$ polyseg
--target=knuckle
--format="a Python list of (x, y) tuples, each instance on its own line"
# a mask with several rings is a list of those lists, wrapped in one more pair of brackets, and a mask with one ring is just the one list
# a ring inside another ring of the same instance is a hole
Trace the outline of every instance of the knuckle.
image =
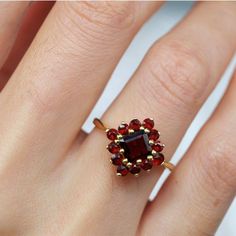
[(101, 2), (100, 3), (94, 2), (63, 2), (63, 7), (67, 13), (67, 17), (74, 23), (79, 27), (83, 22), (88, 29), (92, 30), (93, 33), (95, 33), (100, 30), (100, 31), (109, 30), (110, 32), (114, 32), (114, 30), (123, 30), (132, 26), (134, 21), (134, 4), (132, 3)]
[(189, 44), (181, 42), (177, 40), (169, 40), (163, 44), (162, 42), (156, 44), (150, 51), (147, 57), (147, 62), (148, 70), (151, 74), (150, 79), (152, 80), (150, 84), (157, 83), (157, 88), (156, 86), (152, 86), (151, 90), (155, 89), (154, 94), (159, 95), (156, 91), (158, 87), (165, 92), (160, 93), (163, 96), (172, 103), (178, 106), (180, 105), (188, 109), (200, 105), (203, 99), (205, 89), (207, 85), (208, 70), (203, 58), (200, 53), (195, 51), (193, 46)]
[(200, 168), (202, 168), (206, 177), (206, 182), (210, 182), (210, 186), (217, 190), (218, 188), (222, 193), (222, 188), (227, 190), (236, 188), (236, 175), (235, 171), (236, 167), (236, 161), (234, 157), (236, 153), (235, 146), (227, 139), (222, 139), (219, 143), (214, 140), (220, 140), (223, 134), (219, 133), (221, 134), (216, 134), (212, 137), (205, 139), (205, 147), (203, 155), (200, 155), (198, 160), (199, 162)]
[[(58, 84), (60, 85), (54, 87), (53, 91), (50, 91), (50, 85), (48, 86), (46, 85), (46, 81), (30, 81), (32, 82), (28, 83), (27, 87), (24, 91), (23, 98), (23, 102), (24, 102), (28, 103), (31, 111), (35, 114), (37, 114), (41, 116), (39, 117), (46, 115), (50, 113), (55, 113), (62, 107), (66, 104), (70, 96), (69, 93), (71, 93), (68, 88), (63, 89), (63, 86), (64, 82), (59, 82)], [(63, 97), (65, 99), (60, 99)], [(57, 97), (60, 96), (60, 98)]]
[(31, 83), (25, 92), (24, 96), (24, 100), (29, 103), (33, 111), (40, 115), (48, 112), (51, 106), (52, 102), (53, 101), (49, 98), (49, 94), (43, 92), (45, 91), (40, 88), (40, 87), (33, 83)]

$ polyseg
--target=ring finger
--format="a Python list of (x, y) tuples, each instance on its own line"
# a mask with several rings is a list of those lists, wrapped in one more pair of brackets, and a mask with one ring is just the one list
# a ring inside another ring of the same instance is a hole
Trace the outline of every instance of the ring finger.
[[(202, 3), (197, 5), (186, 19), (170, 33), (154, 45), (131, 81), (103, 118), (105, 123), (117, 125), (123, 120), (128, 121), (135, 117), (141, 118), (154, 117), (162, 134), (162, 140), (167, 146), (165, 154), (168, 159), (172, 155), (185, 131), (197, 111), (215, 85), (233, 54), (235, 47), (236, 30), (230, 27), (231, 22), (235, 21), (234, 5), (229, 3)], [(114, 171), (107, 163), (107, 154), (104, 150), (107, 141), (100, 132), (96, 131), (87, 138), (79, 153), (78, 165), (74, 165), (70, 171), (71, 175), (79, 173), (81, 179), (87, 179), (86, 188), (93, 189), (93, 192), (89, 192), (89, 198), (94, 205), (90, 204), (85, 210), (88, 212), (92, 210), (90, 221), (100, 225), (99, 221), (104, 222), (111, 212), (115, 212), (114, 221), (111, 225), (116, 225), (116, 233), (134, 235), (148, 197), (160, 171), (153, 172), (149, 175), (144, 175), (138, 179), (119, 179), (115, 176)], [(104, 228), (98, 227), (96, 232), (104, 235)], [(86, 192), (82, 182), (78, 184), (81, 191)], [(224, 12), (228, 17), (220, 17)], [(109, 232), (109, 225), (105, 234)]]

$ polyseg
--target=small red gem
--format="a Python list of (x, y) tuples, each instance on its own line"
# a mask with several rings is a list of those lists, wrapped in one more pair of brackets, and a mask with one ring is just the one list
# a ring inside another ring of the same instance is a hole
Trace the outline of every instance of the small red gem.
[(152, 149), (156, 151), (157, 152), (161, 152), (163, 150), (164, 146), (164, 145), (159, 142), (155, 143), (152, 147)]
[(153, 119), (147, 118), (143, 121), (143, 126), (146, 128), (150, 130), (154, 127), (154, 123)]
[(160, 136), (158, 131), (156, 129), (152, 129), (149, 134), (149, 139), (152, 140), (156, 141), (159, 137)]
[(135, 165), (130, 168), (130, 173), (134, 174), (138, 174), (141, 170), (140, 167), (139, 167)]
[(107, 132), (107, 138), (111, 140), (115, 140), (117, 138), (118, 132), (116, 129), (109, 129)]
[(117, 167), (117, 173), (119, 173), (123, 176), (127, 175), (129, 171), (128, 170), (125, 166), (121, 165)]
[(153, 164), (156, 165), (161, 165), (164, 160), (164, 155), (161, 153), (157, 153), (153, 158)]
[(114, 154), (114, 153), (118, 153), (120, 149), (120, 148), (116, 143), (112, 142), (108, 145), (108, 151)]
[(117, 153), (115, 155), (114, 153), (111, 157), (112, 164), (117, 165), (121, 165), (122, 163), (122, 158), (123, 158), (121, 154)]
[(135, 131), (139, 130), (141, 126), (141, 122), (137, 119), (133, 119), (133, 121), (132, 119), (129, 125), (129, 128), (134, 130)]
[(122, 135), (124, 135), (128, 133), (128, 124), (122, 123), (118, 128), (119, 133)]
[(152, 163), (150, 162), (146, 159), (146, 161), (145, 159), (141, 165), (142, 169), (146, 170), (150, 170), (152, 167)]

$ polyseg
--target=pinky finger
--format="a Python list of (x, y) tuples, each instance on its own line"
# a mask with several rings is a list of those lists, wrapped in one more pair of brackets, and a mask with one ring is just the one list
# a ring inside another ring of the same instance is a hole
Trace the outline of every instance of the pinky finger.
[(228, 90), (223, 100), (211, 119), (202, 130), (188, 152), (174, 172), (170, 177), (154, 202), (148, 206), (144, 213), (140, 229), (142, 235), (156, 235), (156, 232), (161, 231), (159, 235), (213, 235), (236, 194), (236, 92), (236, 72)]

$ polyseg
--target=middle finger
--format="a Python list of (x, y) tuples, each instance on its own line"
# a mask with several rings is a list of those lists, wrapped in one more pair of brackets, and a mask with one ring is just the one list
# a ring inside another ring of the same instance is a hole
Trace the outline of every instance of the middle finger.
[[(4, 161), (14, 156), (15, 149), (25, 158), (36, 159), (38, 164), (42, 161), (42, 165), (54, 163), (64, 156), (78, 132), (85, 119), (90, 111), (123, 52), (138, 29), (161, 3), (151, 3), (111, 2), (97, 3), (75, 2), (57, 2), (52, 9), (26, 54), (1, 94), (0, 129), (4, 140), (11, 140), (1, 150), (1, 159), (4, 154)], [(49, 157), (47, 161), (37, 158), (42, 156)], [(8, 150), (12, 152), (6, 157)]]

